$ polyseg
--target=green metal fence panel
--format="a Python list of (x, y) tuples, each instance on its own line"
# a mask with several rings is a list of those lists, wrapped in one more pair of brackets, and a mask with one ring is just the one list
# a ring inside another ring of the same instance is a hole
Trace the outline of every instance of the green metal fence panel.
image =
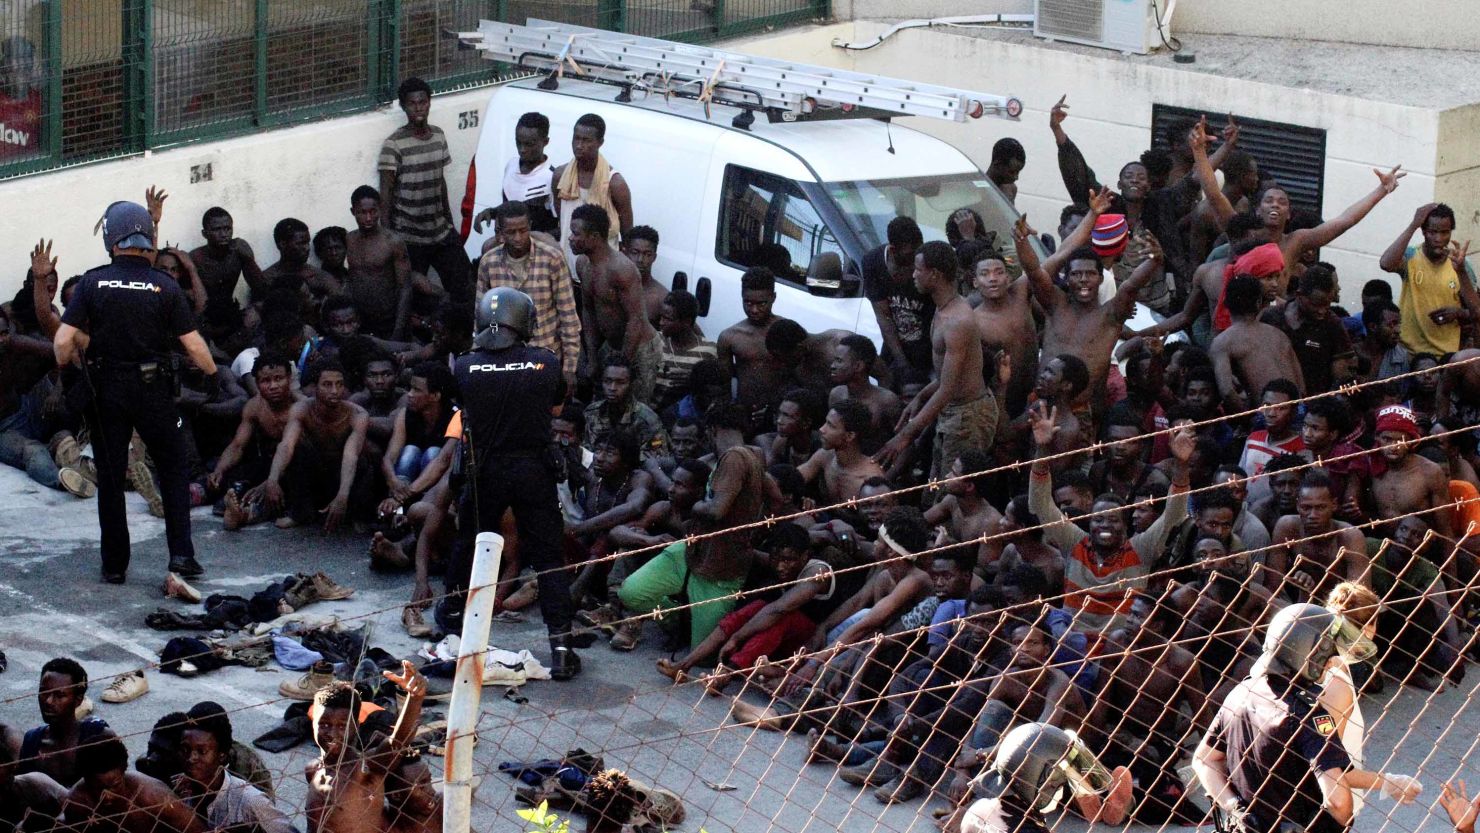
[(538, 18), (690, 42), (705, 42), (828, 16), (830, 0), (32, 0), (26, 3), (0, 3), (0, 179), (185, 143), (217, 139), (303, 121), (362, 111), (394, 101), (396, 88), (404, 77), (420, 76), (439, 92), (506, 80), (509, 70), (458, 44), (456, 32), (474, 30), (481, 18), (518, 22)]

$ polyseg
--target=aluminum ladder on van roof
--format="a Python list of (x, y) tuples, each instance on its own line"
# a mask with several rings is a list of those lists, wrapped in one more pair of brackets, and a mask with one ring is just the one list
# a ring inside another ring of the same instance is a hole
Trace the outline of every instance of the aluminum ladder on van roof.
[(711, 102), (741, 108), (734, 125), (747, 128), (754, 120), (753, 111), (762, 110), (772, 122), (913, 115), (962, 122), (987, 114), (1016, 120), (1024, 109), (1016, 96), (983, 93), (778, 60), (710, 48), (530, 18), (525, 25), (482, 20), (477, 31), (457, 33), (462, 45), (481, 51), (486, 58), (549, 74), (539, 85), (546, 90), (556, 88), (562, 75), (623, 87), (617, 101), (629, 101), (632, 90), (696, 99), (708, 106)]

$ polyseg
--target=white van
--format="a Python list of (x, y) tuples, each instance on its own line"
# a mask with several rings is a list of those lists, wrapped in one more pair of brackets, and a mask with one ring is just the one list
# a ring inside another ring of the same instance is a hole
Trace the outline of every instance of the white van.
[[(904, 126), (868, 118), (775, 122), (759, 116), (748, 129), (731, 125), (741, 109), (697, 101), (634, 92), (629, 103), (615, 101), (622, 89), (565, 75), (555, 91), (540, 90), (532, 78), (498, 87), (489, 99), (464, 201), (465, 218), (502, 203), (501, 175), (514, 152), (514, 127), (521, 114), (537, 110), (552, 122), (547, 153), (555, 166), (569, 160), (573, 123), (586, 112), (600, 115), (608, 126), (602, 153), (631, 188), (635, 223), (654, 227), (662, 237), (653, 275), (667, 286), (679, 272), (700, 301), (702, 327), (711, 338), (743, 317), (739, 277), (748, 266), (766, 265), (778, 274), (776, 314), (796, 320), (812, 333), (837, 327), (879, 339), (878, 325), (862, 289), (860, 263), (865, 253), (884, 243), (887, 223), (899, 214), (915, 217), (927, 240), (945, 238), (946, 219), (958, 208), (972, 207), (1001, 241), (1009, 241), (1016, 210), (975, 164), (952, 145)], [(466, 251), (476, 260), (491, 227), (469, 235)]]

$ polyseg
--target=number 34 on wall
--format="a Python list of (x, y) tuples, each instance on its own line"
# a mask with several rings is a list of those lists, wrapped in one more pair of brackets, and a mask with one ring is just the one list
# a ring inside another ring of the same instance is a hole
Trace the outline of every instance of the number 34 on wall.
[(480, 110), (461, 111), (458, 116), (458, 129), (463, 130), (479, 127)]

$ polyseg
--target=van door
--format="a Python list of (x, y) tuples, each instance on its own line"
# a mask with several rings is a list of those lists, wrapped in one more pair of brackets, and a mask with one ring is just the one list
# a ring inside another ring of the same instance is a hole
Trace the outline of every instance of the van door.
[[(858, 322), (862, 296), (859, 281), (843, 273), (844, 253), (837, 236), (795, 179), (717, 158), (705, 207), (711, 214), (701, 226), (701, 238), (712, 238), (711, 257), (699, 259), (699, 278), (708, 278), (709, 307), (704, 329), (711, 337), (742, 318), (740, 275), (748, 268), (762, 266), (771, 270), (777, 277), (776, 315), (795, 320), (811, 333), (837, 328), (853, 332)], [(706, 287), (691, 280), (690, 290), (701, 296)]]

